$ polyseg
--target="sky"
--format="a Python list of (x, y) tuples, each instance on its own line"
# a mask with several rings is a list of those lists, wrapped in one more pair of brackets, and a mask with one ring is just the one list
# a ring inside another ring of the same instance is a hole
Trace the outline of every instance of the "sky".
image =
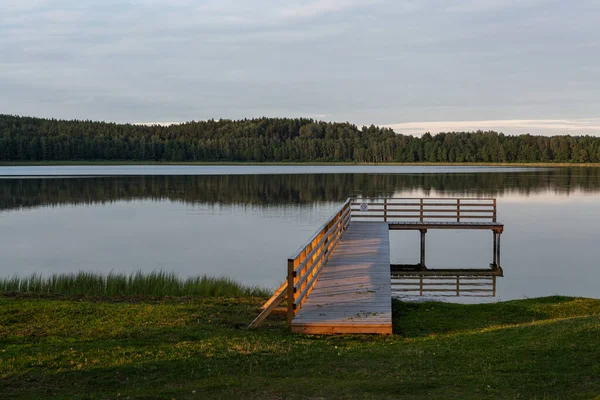
[(421, 134), (427, 132), (492, 129), (511, 134), (600, 134), (600, 0), (393, 0), (285, 0), (223, 0), (209, 1), (177, 0), (0, 0), (0, 113), (66, 119), (85, 119), (138, 123), (166, 123), (208, 119), (267, 117), (308, 117), (329, 121), (346, 121), (360, 125), (385, 125), (400, 133)]

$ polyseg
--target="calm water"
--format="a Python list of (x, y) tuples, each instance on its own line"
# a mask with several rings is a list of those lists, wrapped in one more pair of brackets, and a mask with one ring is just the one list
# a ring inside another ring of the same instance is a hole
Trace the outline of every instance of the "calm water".
[[(396, 167), (294, 166), (166, 166), (95, 167), (0, 167), (0, 275), (80, 271), (149, 271), (160, 269), (178, 272), (181, 276), (203, 274), (233, 277), (245, 283), (274, 287), (284, 280), (287, 257), (349, 196), (492, 196), (498, 198), (498, 219), (506, 225), (502, 238), (502, 265), (506, 276), (498, 280), (498, 299), (507, 299), (557, 294), (600, 297), (600, 169), (588, 168)], [(485, 267), (491, 262), (492, 234), (486, 232), (429, 231), (428, 235), (427, 262), (429, 267)], [(418, 263), (418, 232), (391, 232), (392, 263)]]

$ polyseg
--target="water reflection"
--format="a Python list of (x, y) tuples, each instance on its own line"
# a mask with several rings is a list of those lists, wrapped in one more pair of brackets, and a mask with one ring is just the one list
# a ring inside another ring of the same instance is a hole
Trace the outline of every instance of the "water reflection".
[(450, 276), (422, 276), (417, 275), (409, 276), (394, 276), (392, 273), (392, 290), (393, 296), (401, 298), (406, 297), (425, 296), (430, 298), (441, 297), (496, 297), (497, 276), (477, 276), (467, 274)]
[(441, 193), (448, 196), (502, 196), (511, 194), (528, 195), (555, 193), (565, 195), (573, 193), (600, 193), (600, 168), (558, 168), (541, 170), (526, 170), (522, 172), (415, 174), (404, 175), (392, 174), (308, 174), (188, 176), (146, 176), (47, 178), (22, 178), (0, 179), (0, 210), (7, 210), (33, 207), (82, 204), (101, 204), (124, 200), (139, 200), (174, 201), (189, 204), (252, 204), (273, 206), (279, 204), (305, 204), (317, 202), (341, 202), (350, 196), (387, 197), (418, 190), (424, 197)]

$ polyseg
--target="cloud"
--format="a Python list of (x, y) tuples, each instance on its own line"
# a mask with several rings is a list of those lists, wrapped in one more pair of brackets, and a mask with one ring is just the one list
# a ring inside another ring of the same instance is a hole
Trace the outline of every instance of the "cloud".
[(583, 119), (549, 119), (545, 120), (541, 119), (527, 120), (493, 120), (449, 121), (411, 122), (384, 125), (393, 129), (398, 133), (417, 135), (421, 135), (427, 132), (433, 133), (459, 131), (492, 130), (509, 134), (523, 134), (527, 133), (545, 135), (565, 134), (596, 135), (600, 135), (600, 118), (585, 118)]
[(545, 3), (551, 3), (557, 0), (529, 0), (525, 2), (514, 0), (452, 0), (446, 2), (445, 10), (449, 12), (458, 13), (494, 12), (497, 12), (501, 10), (513, 10), (523, 8), (535, 7)]
[[(1, 0), (0, 19), (0, 113), (127, 122), (136, 121), (180, 121), (261, 116), (286, 116), (327, 115), (327, 119), (368, 125), (397, 121), (521, 121), (506, 127), (517, 131), (540, 129), (551, 131), (592, 129), (595, 123), (553, 122), (553, 127), (525, 124), (533, 119), (571, 121), (596, 116), (600, 105), (600, 34), (600, 3), (589, 0), (573, 0), (567, 8), (559, 0), (533, 0), (525, 3), (514, 0), (320, 0), (200, 0), (85, 0)], [(417, 126), (402, 125), (406, 130), (436, 130), (419, 122)]]
[(132, 124), (134, 125), (153, 126), (167, 126), (184, 124), (181, 122), (137, 122)]
[(275, 14), (285, 18), (309, 18), (320, 17), (330, 13), (341, 12), (378, 3), (372, 0), (368, 1), (330, 0), (319, 0), (280, 9)]

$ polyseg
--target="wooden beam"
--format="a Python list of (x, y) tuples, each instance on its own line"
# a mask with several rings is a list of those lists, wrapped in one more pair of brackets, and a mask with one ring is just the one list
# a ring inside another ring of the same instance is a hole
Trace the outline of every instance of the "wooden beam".
[(492, 233), (493, 233), (493, 268), (495, 269), (497, 266), (497, 234), (494, 230)]
[(497, 265), (499, 269), (501, 265), (500, 260), (500, 243), (501, 233), (498, 233), (497, 238)]
[(263, 310), (267, 308), (278, 296), (282, 291), (286, 291), (287, 289), (287, 281), (286, 281), (277, 289), (274, 292), (273, 296), (266, 302), (261, 306), (260, 310)]
[(297, 333), (321, 335), (346, 334), (367, 334), (392, 335), (392, 328), (391, 324), (363, 324), (365, 325), (357, 324), (294, 324), (291, 329), (292, 333)]
[(292, 259), (288, 259), (288, 270), (287, 293), (287, 310), (288, 308), (287, 317), (287, 323), (288, 327), (290, 327), (295, 314), (294, 311), (294, 270), (297, 260)]
[(252, 321), (248, 328), (255, 328), (259, 327), (262, 323), (268, 316), (282, 301), (286, 295), (286, 291), (282, 290), (260, 314), (256, 317), (254, 321)]
[(426, 269), (425, 258), (425, 235), (427, 231), (426, 229), (421, 229), (420, 232), (420, 267), (422, 270)]

